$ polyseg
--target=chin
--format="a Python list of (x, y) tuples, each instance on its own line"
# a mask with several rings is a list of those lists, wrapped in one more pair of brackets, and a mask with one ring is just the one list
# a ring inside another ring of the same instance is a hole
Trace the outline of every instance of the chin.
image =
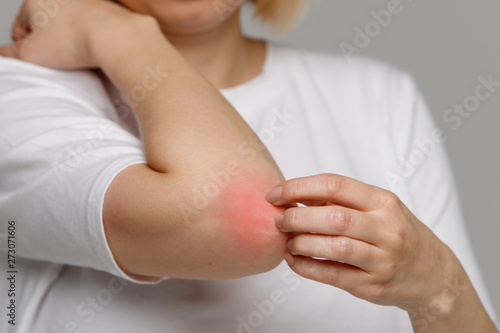
[(156, 18), (165, 34), (170, 35), (191, 35), (209, 31), (221, 25), (236, 13), (238, 8), (245, 0), (146, 0), (120, 0), (124, 5), (133, 11), (152, 16)]

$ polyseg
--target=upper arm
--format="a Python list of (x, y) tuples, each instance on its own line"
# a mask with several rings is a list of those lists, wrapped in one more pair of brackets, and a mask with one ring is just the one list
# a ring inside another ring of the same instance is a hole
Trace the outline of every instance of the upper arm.
[[(265, 193), (279, 181), (279, 177), (271, 176), (253, 163), (254, 170), (246, 170), (245, 155), (240, 155), (240, 172), (234, 171), (231, 163), (210, 168), (214, 173), (200, 174), (205, 169), (185, 170), (178, 174), (161, 174), (148, 167), (140, 139), (104, 116), (115, 111), (98, 79), (87, 72), (59, 72), (15, 61), (18, 71), (4, 68), (0, 80), (0, 176), (0, 211), (25, 226), (18, 239), (23, 245), (18, 254), (27, 258), (77, 266), (89, 267), (127, 278), (139, 276), (143, 277), (229, 278), (255, 274), (271, 269), (282, 260), (285, 249), (286, 236), (275, 227), (274, 221), (281, 210), (265, 202)], [(213, 180), (219, 173), (229, 173), (228, 180)]]

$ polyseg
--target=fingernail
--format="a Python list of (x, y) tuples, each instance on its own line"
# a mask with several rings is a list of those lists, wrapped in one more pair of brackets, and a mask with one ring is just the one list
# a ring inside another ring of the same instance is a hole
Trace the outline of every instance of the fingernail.
[(290, 253), (286, 253), (284, 257), (285, 260), (290, 267), (293, 266), (294, 260), (294, 258), (292, 254)]
[(282, 229), (284, 225), (284, 214), (282, 214), (276, 219), (275, 223), (277, 228)]
[(275, 202), (281, 197), (282, 193), (282, 187), (280, 186), (278, 186), (269, 191), (266, 195), (266, 200), (270, 202), (271, 203)]

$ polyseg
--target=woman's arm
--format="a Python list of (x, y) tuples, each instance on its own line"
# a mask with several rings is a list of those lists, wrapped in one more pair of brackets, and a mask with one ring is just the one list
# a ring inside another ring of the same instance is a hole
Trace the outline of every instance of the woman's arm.
[[(104, 1), (73, 1), (60, 6), (59, 11), (45, 27), (34, 27), (32, 34), (18, 38), (15, 53), (18, 58), (39, 64), (59, 68), (100, 67), (124, 95), (128, 96), (139, 124), (148, 164), (129, 167), (118, 175), (109, 188), (104, 203), (104, 224), (109, 244), (119, 265), (132, 276), (207, 279), (235, 278), (258, 273), (271, 269), (281, 262), (285, 251), (286, 236), (275, 227), (273, 221), (282, 209), (265, 202), (264, 193), (283, 179), (272, 158), (253, 132), (238, 114), (213, 86), (194, 70), (164, 38), (157, 24), (152, 18), (133, 14), (114, 4)], [(37, 10), (37, 2), (29, 0), (25, 5), (24, 14), (29, 19)], [(64, 45), (55, 41), (63, 39), (72, 41)], [(44, 53), (40, 52), (39, 45), (44, 45)]]
[(112, 50), (106, 48), (116, 36), (99, 35), (94, 46), (99, 65), (123, 93), (133, 94), (137, 86), (148, 79), (155, 87), (147, 91), (147, 97), (133, 108), (140, 128), (148, 165), (129, 168), (114, 181), (108, 192), (105, 203), (104, 221), (111, 247), (120, 264), (129, 272), (142, 275), (216, 279), (243, 276), (271, 269), (283, 259), (285, 237), (274, 227), (273, 218), (280, 212), (264, 200), (265, 191), (281, 180), (281, 174), (272, 159), (251, 130), (231, 106), (216, 89), (191, 68), (172, 46), (165, 40), (155, 22), (143, 22), (133, 31), (128, 31), (118, 38), (125, 42)]

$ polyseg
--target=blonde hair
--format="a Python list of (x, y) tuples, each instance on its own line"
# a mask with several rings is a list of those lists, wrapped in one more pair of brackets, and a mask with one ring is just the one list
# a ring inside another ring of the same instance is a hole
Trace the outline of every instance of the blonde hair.
[(299, 17), (299, 14), (304, 6), (309, 4), (309, 1), (297, 0), (251, 0), (255, 8), (255, 12), (254, 16), (264, 22), (268, 22), (274, 27), (274, 31), (279, 34), (286, 34), (293, 26)]

